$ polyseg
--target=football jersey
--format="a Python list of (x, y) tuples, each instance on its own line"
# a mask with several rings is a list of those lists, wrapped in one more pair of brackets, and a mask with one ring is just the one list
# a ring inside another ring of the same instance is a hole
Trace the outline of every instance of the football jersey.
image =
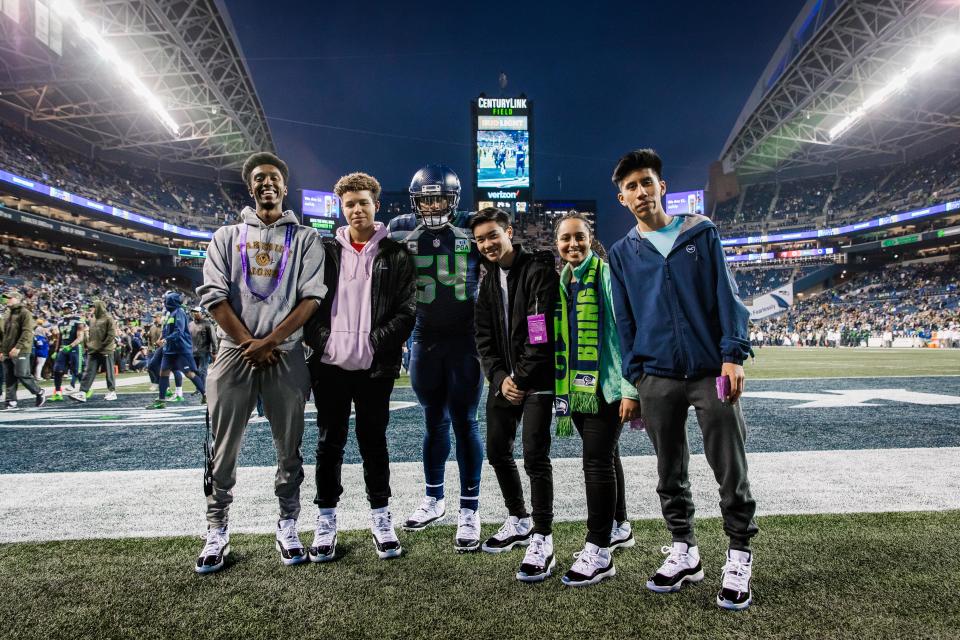
[(414, 258), (417, 278), (417, 305), (416, 322), (413, 334), (414, 339), (451, 336), (472, 336), (474, 332), (474, 307), (477, 296), (480, 270), (480, 257), (471, 231), (467, 226), (467, 212), (457, 212), (452, 222), (438, 231), (430, 230), (421, 224), (414, 213), (395, 217), (389, 224), (390, 238), (403, 244)]
[(77, 338), (81, 328), (84, 324), (81, 319), (75, 317), (73, 318), (64, 318), (59, 325), (59, 330), (61, 338), (60, 343), (61, 346), (68, 346), (74, 342)]

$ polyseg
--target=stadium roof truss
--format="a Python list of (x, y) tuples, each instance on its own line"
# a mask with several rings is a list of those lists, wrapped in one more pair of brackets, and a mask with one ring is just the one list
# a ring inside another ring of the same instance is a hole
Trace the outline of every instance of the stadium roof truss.
[(784, 67), (772, 60), (720, 155), (726, 170), (745, 175), (787, 172), (813, 166), (828, 166), (860, 158), (900, 157), (905, 150), (928, 142), (946, 133), (960, 131), (960, 79), (956, 57), (921, 82), (908, 88), (870, 113), (840, 137), (831, 141), (829, 130), (946, 33), (960, 34), (960, 3), (937, 0), (850, 0), (840, 3)]
[(179, 137), (170, 132), (93, 49), (66, 24), (63, 28), (63, 55), (58, 55), (32, 36), (32, 15), (17, 23), (0, 14), (0, 101), (36, 122), (42, 122), (80, 138), (102, 151), (127, 151), (167, 161), (192, 163), (218, 168), (237, 167), (250, 152), (275, 149), (264, 113), (228, 21), (213, 0), (89, 0), (75, 3), (83, 16), (99, 28), (101, 35), (117, 49), (181, 127)]

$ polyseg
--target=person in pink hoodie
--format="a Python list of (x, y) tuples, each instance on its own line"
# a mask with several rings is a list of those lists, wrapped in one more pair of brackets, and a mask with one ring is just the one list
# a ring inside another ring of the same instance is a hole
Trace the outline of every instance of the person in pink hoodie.
[(318, 516), (309, 558), (316, 563), (336, 559), (337, 523), (336, 507), (342, 493), (341, 470), (352, 405), (356, 408), (356, 434), (363, 465), (367, 495), (371, 510), (371, 531), (379, 558), (394, 558), (402, 553), (388, 506), (390, 491), (386, 430), (389, 420), (389, 399), (400, 370), (402, 346), (413, 330), (416, 308), (415, 266), (404, 245), (388, 238), (386, 227), (373, 219), (379, 208), (380, 185), (376, 179), (364, 173), (352, 173), (341, 178), (334, 187), (347, 223), (337, 230), (335, 239), (324, 239), (325, 261), (324, 279), (331, 289), (303, 333), (305, 341), (314, 350), (309, 363), (319, 431), (316, 470)]

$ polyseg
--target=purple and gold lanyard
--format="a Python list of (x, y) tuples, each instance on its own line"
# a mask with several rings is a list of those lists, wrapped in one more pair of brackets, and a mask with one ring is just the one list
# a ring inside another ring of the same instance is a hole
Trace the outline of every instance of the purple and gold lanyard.
[(242, 224), (240, 231), (240, 240), (239, 244), (241, 265), (244, 272), (244, 277), (247, 288), (252, 294), (260, 300), (264, 301), (277, 289), (284, 274), (288, 261), (293, 234), (295, 225), (291, 224), (287, 225), (282, 256), (275, 280), (269, 290), (266, 294), (262, 294), (254, 290), (250, 277), (249, 260), (247, 254), (247, 236), (248, 224)]

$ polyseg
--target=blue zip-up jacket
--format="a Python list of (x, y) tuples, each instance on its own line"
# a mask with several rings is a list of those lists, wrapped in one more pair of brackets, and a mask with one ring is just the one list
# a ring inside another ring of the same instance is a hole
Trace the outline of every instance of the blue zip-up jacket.
[(738, 290), (726, 262), (717, 228), (707, 217), (687, 213), (672, 249), (666, 258), (635, 227), (611, 248), (610, 263), (618, 329), (622, 351), (623, 376), (635, 385), (643, 373), (670, 378), (687, 379), (719, 374), (724, 362), (740, 364), (752, 353), (748, 338), (749, 312), (738, 297)]
[(181, 306), (181, 299), (179, 295), (169, 296), (165, 299), (165, 306), (168, 312), (163, 324), (162, 335), (165, 341), (163, 349), (165, 354), (181, 354), (192, 355), (193, 347), (187, 315)]

